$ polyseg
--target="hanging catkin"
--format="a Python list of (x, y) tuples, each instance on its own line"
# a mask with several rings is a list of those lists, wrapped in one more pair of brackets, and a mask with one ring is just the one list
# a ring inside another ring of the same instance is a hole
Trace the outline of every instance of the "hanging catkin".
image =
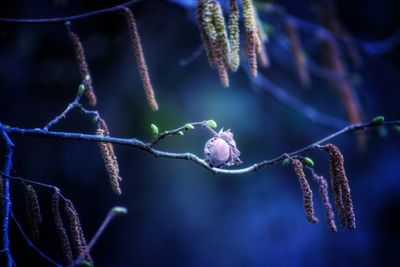
[(304, 173), (303, 166), (300, 160), (294, 159), (292, 163), (295, 173), (299, 180), (300, 185), (303, 192), (303, 203), (306, 215), (306, 219), (310, 222), (313, 223), (317, 223), (318, 221), (314, 213), (313, 202), (312, 197), (313, 195), (311, 189), (307, 180)]
[(132, 45), (134, 52), (139, 71), (140, 76), (142, 80), (143, 86), (145, 90), (146, 96), (149, 104), (154, 111), (158, 110), (158, 104), (156, 100), (154, 90), (151, 81), (142, 46), (140, 37), (137, 28), (136, 21), (133, 14), (130, 9), (126, 7), (122, 7), (123, 15), (124, 13), (129, 28)]
[[(77, 258), (81, 256), (87, 249), (87, 244), (83, 232), (78, 214), (75, 209), (71, 201), (67, 200), (65, 203), (65, 211), (67, 215), (69, 222), (70, 232), (71, 232), (73, 248), (74, 248), (75, 258)], [(82, 257), (86, 260), (93, 262), (89, 254), (89, 252), (88, 252)]]
[(231, 70), (231, 71), (235, 72), (237, 71), (240, 64), (239, 47), (240, 49), (240, 40), (239, 17), (239, 10), (237, 2), (237, 0), (230, 0), (230, 10), (228, 27), (229, 31), (229, 38), (231, 51), (230, 52), (230, 57), (229, 66)]
[(81, 78), (82, 82), (85, 86), (85, 94), (88, 99), (89, 103), (90, 106), (94, 106), (97, 104), (97, 100), (96, 96), (94, 92), (92, 80), (89, 69), (84, 50), (83, 46), (77, 34), (72, 31), (70, 26), (68, 25), (67, 24), (68, 35), (72, 43), (75, 54), (76, 59), (78, 63)]
[(73, 259), (73, 257), (70, 242), (65, 228), (63, 222), (60, 211), (60, 194), (58, 189), (55, 189), (54, 193), (52, 195), (51, 204), (51, 208), (54, 222), (57, 233), (61, 243), (64, 260), (65, 264), (68, 266), (72, 263)]
[(247, 44), (246, 43), (250, 72), (253, 77), (256, 77), (258, 72), (257, 59), (257, 53), (260, 46), (260, 42), (256, 22), (254, 12), (254, 8), (252, 0), (242, 0), (243, 10), (244, 21), (246, 34), (246, 38)]
[(39, 226), (42, 222), (41, 212), (37, 194), (35, 190), (32, 185), (27, 185), (26, 187), (25, 185), (26, 207), (26, 213), (31, 233), (33, 239), (37, 239), (39, 236)]
[[(101, 142), (97, 142), (98, 145), (108, 174), (112, 190), (119, 196), (122, 192), (120, 186), (120, 182), (122, 179), (119, 174), (119, 167), (118, 163), (113, 147), (111, 143)], [(100, 119), (99, 123), (99, 127), (96, 132), (97, 135), (104, 136), (109, 136), (109, 132), (106, 124), (104, 120)]]
[(349, 183), (346, 174), (344, 166), (344, 158), (341, 152), (334, 144), (328, 144), (323, 147), (329, 154), (330, 166), (330, 170), (332, 182), (332, 187), (336, 205), (339, 215), (340, 221), (342, 226), (349, 229), (355, 229), (356, 226), (355, 217), (351, 196)]

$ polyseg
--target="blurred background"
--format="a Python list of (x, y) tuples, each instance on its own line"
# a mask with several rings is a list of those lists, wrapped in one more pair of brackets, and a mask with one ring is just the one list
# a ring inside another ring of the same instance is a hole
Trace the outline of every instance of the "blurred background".
[[(116, 205), (127, 206), (129, 215), (115, 219), (91, 252), (96, 266), (325, 266), (400, 266), (400, 140), (400, 136), (392, 127), (381, 131), (367, 130), (368, 145), (364, 153), (360, 152), (352, 135), (344, 135), (332, 141), (343, 151), (356, 212), (357, 230), (332, 233), (327, 228), (316, 185), (312, 183), (316, 212), (321, 222), (313, 226), (305, 220), (300, 187), (291, 167), (276, 166), (239, 176), (215, 175), (189, 161), (158, 159), (137, 149), (115, 146), (123, 179), (121, 196), (114, 196), (97, 144), (85, 142), (13, 137), (15, 144), (13, 175), (55, 185), (72, 200), (79, 214), (86, 237), (89, 241), (110, 208)], [(221, 88), (216, 70), (210, 69), (204, 52), (187, 64), (179, 64), (198, 50), (201, 43), (195, 19), (195, 1), (177, 1), (145, 0), (133, 7), (160, 110), (153, 113), (147, 104), (132, 50), (125, 18), (118, 14), (107, 14), (75, 22), (72, 27), (80, 37), (85, 48), (98, 100), (97, 109), (106, 121), (112, 136), (151, 141), (150, 123), (155, 123), (161, 131), (175, 128), (188, 122), (214, 118), (220, 128), (232, 129), (244, 166), (298, 149), (334, 132), (336, 128), (317, 124), (255, 87), (243, 69), (231, 75), (231, 87)], [(61, 25), (0, 24), (0, 122), (22, 128), (42, 127), (74, 99), (80, 81), (78, 67), (65, 28)], [(388, 119), (399, 119), (400, 79), (400, 54), (398, 33), (400, 26), (399, 2), (395, 0), (339, 1), (332, 1), (337, 11), (338, 19), (353, 37), (364, 63), (356, 68), (348, 64), (348, 74), (359, 99), (363, 118), (366, 122), (379, 114)], [(300, 85), (284, 32), (271, 18), (269, 41), (266, 46), (271, 58), (271, 68), (261, 71), (263, 75), (290, 95), (321, 112), (346, 121), (346, 112), (337, 94), (329, 88), (321, 77), (311, 74), (312, 88), (304, 89)], [(1, 4), (0, 17), (41, 18), (71, 15), (119, 4), (124, 1), (48, 1), (8, 1)], [(37, 246), (50, 257), (61, 263), (61, 250), (52, 221), (50, 210), (50, 190), (36, 187), (44, 218)], [(202, 157), (204, 144), (211, 137), (204, 129), (197, 129), (180, 137), (170, 137), (157, 147), (170, 152), (192, 152)], [(28, 247), (13, 224), (11, 230), (11, 244), (17, 266), (51, 266)], [(296, 17), (319, 26), (316, 14), (324, 2), (282, 0), (274, 2)], [(94, 133), (96, 128), (90, 120), (78, 112), (74, 112), (53, 129), (60, 131)], [(25, 217), (24, 187), (17, 182), (12, 182), (13, 207), (20, 222), (28, 229)], [(314, 159), (317, 173), (329, 178), (328, 159), (324, 153), (318, 152), (305, 155)], [(318, 47), (312, 37), (301, 34), (305, 49), (318, 62)], [(265, 22), (269, 15), (260, 13), (261, 20)], [(246, 66), (247, 60), (242, 56), (242, 66)]]

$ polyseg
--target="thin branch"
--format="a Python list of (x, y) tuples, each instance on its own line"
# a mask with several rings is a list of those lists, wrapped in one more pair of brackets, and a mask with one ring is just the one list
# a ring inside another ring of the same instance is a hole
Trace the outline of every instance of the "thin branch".
[(53, 185), (40, 182), (35, 181), (37, 180), (23, 178), (21, 177), (5, 175), (4, 173), (0, 172), (0, 174), (3, 178), (4, 177), (14, 180), (18, 182), (27, 183), (37, 185), (42, 187), (47, 188), (58, 191), (60, 196), (66, 201), (67, 199), (61, 192), (61, 190), (57, 187)]
[(16, 218), (12, 210), (10, 212), (11, 217), (19, 230), (23, 237), (27, 243), (29, 247), (31, 247), (42, 257), (53, 265), (58, 267), (62, 267), (62, 265), (56, 262), (49, 257), (45, 254), (33, 244), (33, 242), (29, 239), (27, 235), (24, 231), (18, 220)]
[(58, 115), (52, 120), (42, 129), (47, 130), (56, 124), (66, 117), (70, 111), (71, 111), (79, 105), (79, 102), (83, 92), (83, 89), (82, 92), (79, 91), (76, 97), (73, 102), (70, 103), (67, 107), (62, 113)]
[[(11, 267), (14, 263), (10, 250), (9, 224), (9, 220), (12, 203), (10, 193), (10, 184), (9, 180), (6, 176), (3, 180), (3, 193), (2, 191), (4, 202), (4, 212), (2, 224), (3, 240), (3, 248), (2, 250), (6, 251), (7, 267)], [(3, 169), (3, 173), (7, 176), (9, 175), (12, 167), (13, 147), (14, 145), (9, 137), (2, 124), (0, 122), (0, 133), (3, 138), (5, 142), (6, 150), (5, 161)]]
[(175, 153), (158, 150), (153, 148), (153, 142), (146, 143), (140, 140), (133, 138), (119, 138), (97, 135), (76, 133), (47, 131), (40, 129), (24, 129), (12, 127), (5, 127), (0, 124), (4, 131), (11, 135), (20, 136), (29, 136), (47, 138), (52, 138), (66, 140), (75, 140), (95, 142), (105, 142), (137, 148), (152, 154), (156, 157), (188, 160), (193, 162), (216, 174), (227, 174), (236, 175), (256, 171), (264, 167), (278, 164), (289, 156), (293, 157), (305, 152), (315, 150), (322, 144), (342, 134), (375, 127), (400, 125), (400, 120), (396, 120), (394, 121), (386, 121), (378, 125), (371, 122), (365, 123), (359, 123), (350, 125), (323, 138), (311, 144), (290, 153), (286, 153), (272, 159), (262, 161), (245, 168), (237, 169), (223, 169), (210, 167), (204, 160), (192, 153)]
[(120, 215), (123, 215), (127, 213), (127, 212), (126, 208), (116, 206), (118, 207), (113, 207), (108, 213), (102, 224), (100, 226), (86, 248), (76, 259), (69, 267), (71, 267), (78, 266), (84, 258), (84, 255), (88, 254), (93, 247), (97, 242), (100, 237), (104, 232), (114, 218)]
[(17, 24), (15, 23), (26, 24), (62, 24), (68, 21), (80, 20), (100, 15), (107, 13), (112, 13), (117, 12), (123, 7), (129, 7), (141, 0), (133, 0), (122, 4), (107, 8), (97, 10), (89, 12), (71, 16), (63, 17), (50, 18), (32, 19), (5, 18), (0, 18), (0, 22), (6, 23), (10, 23)]
[(345, 126), (347, 123), (344, 121), (335, 117), (322, 113), (286, 92), (287, 91), (273, 83), (263, 75), (259, 75), (256, 79), (251, 79), (253, 86), (265, 93), (271, 96), (279, 102), (285, 105), (293, 110), (298, 113), (302, 115), (311, 121), (317, 124), (336, 129), (339, 129)]

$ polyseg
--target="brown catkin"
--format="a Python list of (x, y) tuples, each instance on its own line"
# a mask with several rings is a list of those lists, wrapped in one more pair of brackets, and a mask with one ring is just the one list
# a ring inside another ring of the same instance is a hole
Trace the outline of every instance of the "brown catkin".
[(351, 196), (349, 183), (345, 172), (344, 163), (344, 158), (338, 147), (332, 144), (328, 144), (323, 147), (329, 154), (331, 176), (332, 180), (332, 184), (334, 195), (337, 200), (335, 200), (337, 207), (341, 223), (342, 226), (349, 229), (355, 229), (356, 226), (355, 217)]
[(221, 6), (219, 2), (213, 1), (212, 2), (211, 8), (212, 6), (213, 23), (217, 34), (217, 38), (216, 39), (217, 45), (220, 49), (222, 54), (222, 57), (226, 65), (229, 66), (230, 64), (230, 54), (231, 56), (230, 44), (228, 38), (225, 21)]
[[(67, 215), (69, 222), (70, 232), (71, 232), (73, 248), (74, 248), (75, 258), (77, 258), (81, 256), (87, 249), (87, 245), (80, 222), (78, 214), (75, 209), (71, 201), (66, 199), (65, 204), (65, 211)], [(89, 253), (88, 251), (83, 257), (86, 260), (93, 262)]]
[(39, 236), (39, 226), (42, 222), (41, 212), (40, 211), (40, 207), (37, 194), (35, 190), (32, 185), (30, 185), (25, 186), (26, 209), (26, 213), (29, 225), (31, 231), (31, 235), (33, 239), (37, 239)]
[(256, 48), (259, 61), (264, 68), (266, 68), (270, 66), (270, 62), (268, 54), (265, 47), (265, 44), (267, 40), (267, 35), (265, 34), (261, 20), (259, 18), (258, 13), (256, 9), (254, 9), (254, 13), (257, 29), (258, 40), (257, 41), (257, 46)]
[(318, 183), (319, 187), (319, 190), (322, 201), (323, 206), (325, 211), (326, 221), (330, 230), (333, 232), (337, 232), (337, 229), (334, 218), (334, 214), (332, 206), (330, 202), (328, 191), (328, 184), (326, 180), (323, 176), (319, 176), (313, 172), (313, 176), (314, 180)]
[[(120, 186), (120, 182), (122, 179), (119, 174), (119, 167), (118, 163), (112, 144), (103, 142), (97, 142), (102, 155), (105, 165), (105, 167), (109, 176), (111, 186), (113, 191), (119, 196), (122, 192)], [(105, 123), (104, 120), (100, 119), (99, 128), (96, 132), (97, 135), (105, 136), (109, 136), (109, 132)]]
[(205, 1), (207, 0), (199, 0), (197, 1), (196, 12), (197, 22), (198, 24), (200, 35), (202, 41), (203, 47), (206, 53), (209, 63), (211, 67), (215, 67), (214, 58), (212, 51), (211, 43), (208, 35), (205, 30), (205, 24), (203, 20), (204, 9), (205, 7)]
[[(327, 80), (331, 88), (339, 93), (342, 102), (346, 110), (348, 119), (352, 123), (359, 123), (361, 120), (361, 114), (356, 96), (353, 88), (350, 83), (346, 77), (346, 70), (345, 63), (342, 61), (339, 49), (336, 42), (333, 38), (325, 36), (321, 36), (321, 50), (323, 54), (323, 58), (325, 67), (329, 70), (336, 74), (338, 78), (337, 80)], [(361, 132), (356, 135), (357, 144), (361, 151), (365, 150), (366, 142), (366, 135)]]
[(142, 46), (136, 23), (136, 21), (132, 12), (128, 7), (122, 7), (123, 15), (124, 13), (129, 28), (132, 45), (134, 52), (140, 75), (149, 105), (154, 111), (158, 110), (158, 104), (156, 100), (154, 90), (151, 81)]
[(63, 222), (60, 211), (60, 194), (58, 189), (55, 189), (54, 193), (52, 194), (51, 205), (51, 209), (56, 230), (61, 243), (63, 256), (64, 257), (64, 261), (67, 266), (71, 264), (73, 260), (72, 250), (71, 247), (69, 239), (65, 228)]
[(221, 46), (221, 41), (222, 40), (218, 41), (218, 35), (216, 27), (214, 24), (214, 17), (216, 17), (215, 10), (217, 9), (215, 1), (211, 0), (198, 0), (197, 5), (197, 18), (199, 26), (200, 34), (203, 44), (205, 50), (208, 58), (209, 63), (212, 68), (216, 68), (219, 76), (221, 85), (224, 87), (229, 87), (229, 77), (227, 69), (224, 58), (224, 54), (223, 49)]
[(230, 0), (230, 10), (228, 27), (229, 33), (230, 49), (231, 47), (230, 56), (230, 62), (229, 66), (231, 70), (231, 71), (235, 72), (237, 71), (240, 64), (240, 58), (239, 54), (240, 44), (240, 40), (239, 17), (239, 10), (237, 0)]
[(297, 31), (297, 26), (292, 19), (285, 17), (285, 23), (287, 35), (290, 43), (296, 64), (297, 72), (300, 81), (303, 87), (310, 87), (310, 78), (306, 60), (303, 47), (301, 43), (301, 40)]
[(89, 103), (90, 106), (94, 106), (97, 104), (97, 100), (96, 96), (94, 92), (92, 80), (89, 69), (84, 50), (83, 46), (78, 35), (71, 30), (70, 27), (67, 27), (68, 33), (68, 35), (73, 45), (73, 47), (75, 54), (76, 59), (78, 63), (80, 74), (82, 81), (82, 82), (85, 86), (85, 94), (88, 99)]
[(307, 180), (303, 169), (303, 165), (300, 160), (294, 159), (292, 163), (295, 173), (299, 180), (300, 185), (303, 192), (303, 203), (306, 215), (306, 219), (311, 223), (317, 223), (319, 219), (315, 216), (314, 212), (312, 196), (313, 196), (312, 191)]
[(335, 9), (334, 4), (331, 0), (323, 0), (320, 11), (320, 18), (322, 23), (327, 29), (333, 33), (343, 42), (346, 47), (347, 53), (352, 62), (354, 66), (358, 67), (362, 65), (362, 59), (358, 50), (352, 38), (350, 38), (349, 34), (340, 22), (337, 16), (337, 13)]
[(249, 64), (250, 72), (253, 77), (256, 77), (258, 72), (257, 59), (257, 54), (260, 47), (260, 42), (256, 23), (253, 4), (252, 0), (242, 0), (243, 10), (244, 21), (246, 34), (246, 38), (247, 44), (246, 43)]

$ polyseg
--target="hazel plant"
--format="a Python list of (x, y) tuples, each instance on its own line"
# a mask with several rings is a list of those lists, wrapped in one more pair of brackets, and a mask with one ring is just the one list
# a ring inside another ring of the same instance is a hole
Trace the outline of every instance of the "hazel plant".
[[(350, 187), (350, 182), (345, 171), (344, 156), (336, 145), (327, 142), (342, 134), (375, 128), (400, 127), (400, 121), (385, 121), (384, 116), (377, 116), (368, 122), (360, 123), (361, 118), (355, 105), (355, 101), (350, 97), (348, 81), (344, 79), (346, 69), (334, 39), (321, 39), (321, 44), (326, 46), (326, 67), (341, 77), (338, 83), (334, 83), (341, 93), (352, 124), (342, 128), (324, 138), (290, 153), (283, 153), (277, 157), (250, 164), (246, 167), (233, 169), (229, 167), (242, 164), (240, 152), (232, 130), (218, 129), (217, 122), (211, 119), (197, 122), (187, 122), (173, 130), (162, 130), (154, 123), (149, 125), (149, 141), (143, 141), (136, 138), (121, 138), (113, 137), (99, 111), (86, 108), (81, 101), (82, 96), (86, 96), (91, 109), (99, 102), (95, 94), (93, 83), (83, 44), (77, 33), (73, 28), (72, 21), (105, 13), (116, 13), (125, 18), (130, 34), (134, 56), (149, 105), (155, 112), (159, 107), (155, 95), (134, 15), (128, 7), (139, 0), (135, 0), (115, 7), (66, 18), (58, 18), (46, 20), (10, 20), (0, 18), (0, 22), (53, 23), (64, 23), (75, 54), (81, 81), (75, 98), (63, 111), (42, 127), (31, 129), (19, 128), (6, 125), (0, 122), (0, 139), (4, 144), (4, 166), (0, 173), (0, 185), (1, 199), (0, 204), (3, 241), (0, 252), (5, 254), (7, 267), (18, 265), (18, 259), (14, 259), (11, 246), (10, 223), (14, 224), (29, 246), (49, 263), (55, 266), (93, 266), (92, 249), (99, 237), (115, 217), (127, 214), (127, 209), (119, 206), (111, 208), (104, 221), (88, 243), (78, 212), (73, 203), (56, 186), (42, 183), (34, 179), (12, 176), (14, 144), (12, 139), (17, 136), (22, 137), (50, 138), (65, 140), (80, 140), (97, 144), (104, 163), (104, 173), (108, 175), (111, 191), (120, 196), (124, 192), (117, 155), (114, 149), (114, 145), (126, 146), (138, 149), (155, 157), (189, 161), (200, 166), (214, 174), (239, 175), (259, 170), (271, 166), (292, 166), (301, 190), (306, 220), (314, 224), (319, 222), (313, 203), (315, 197), (310, 186), (308, 173), (317, 185), (328, 227), (333, 232), (337, 232), (334, 207), (342, 229), (354, 230), (356, 226), (356, 217)], [(264, 45), (267, 39), (262, 23), (252, 0), (242, 0), (240, 6), (236, 0), (230, 0), (228, 26), (226, 26), (224, 11), (217, 0), (198, 0), (196, 14), (201, 39), (211, 67), (217, 69), (222, 85), (229, 86), (229, 71), (236, 72), (241, 64), (240, 53), (240, 33), (244, 34), (249, 73), (254, 78), (259, 75), (258, 71), (259, 65), (266, 67), (270, 64)], [(159, 150), (156, 146), (164, 140), (173, 136), (183, 136), (199, 129), (205, 129), (211, 136), (198, 145), (204, 148), (204, 155), (198, 156), (189, 152), (181, 153)], [(295, 22), (291, 19), (287, 21), (286, 33), (296, 62), (299, 79), (306, 86), (309, 82), (309, 74), (303, 46)], [(52, 128), (67, 117), (74, 109), (93, 121), (90, 133), (80, 133), (53, 131)], [(49, 220), (53, 232), (59, 241), (58, 248), (64, 258), (55, 260), (35, 245), (40, 236), (42, 222)], [(25, 200), (26, 220), (30, 230), (29, 235), (19, 222), (13, 208), (10, 186), (23, 185), (25, 192)], [(330, 172), (330, 185), (323, 175), (317, 174), (317, 164), (309, 157), (308, 152), (322, 152), (328, 155)], [(51, 219), (42, 215), (41, 210), (44, 204), (51, 208)], [(335, 19), (331, 16), (327, 27), (343, 33), (337, 26)], [(51, 197), (50, 203), (43, 203), (43, 194), (47, 192), (36, 189), (49, 190)], [(283, 19), (288, 19), (287, 13), (282, 15)], [(335, 202), (331, 204), (330, 195)]]

